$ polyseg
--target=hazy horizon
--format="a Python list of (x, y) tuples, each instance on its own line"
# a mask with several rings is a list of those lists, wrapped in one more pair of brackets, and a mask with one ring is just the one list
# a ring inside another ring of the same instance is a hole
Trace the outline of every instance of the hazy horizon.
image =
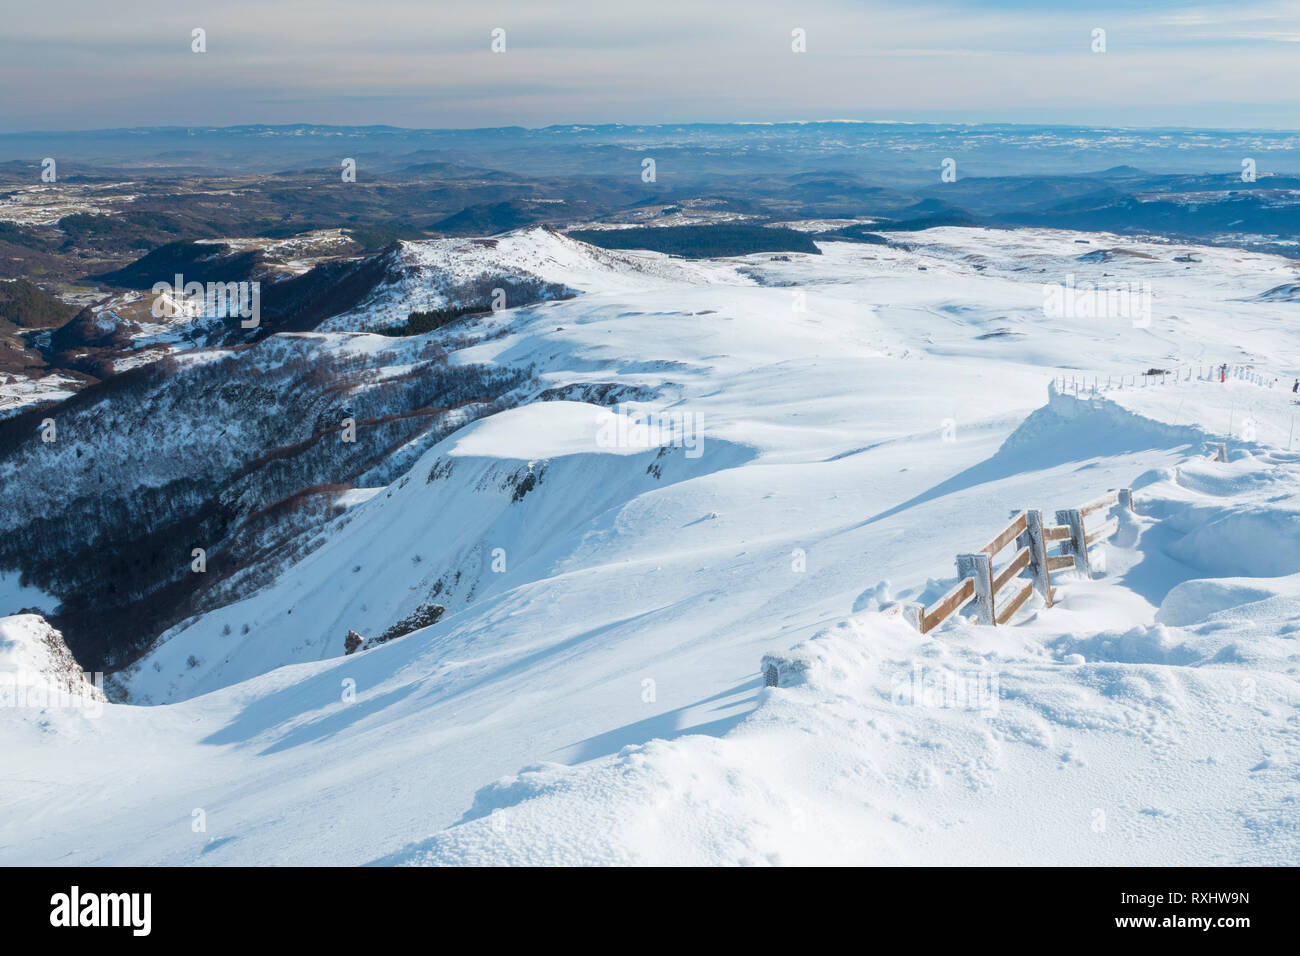
[(215, 11), (199, 4), (128, 0), (109, 8), (83, 0), (58, 0), (11, 11), (0, 46), (0, 80), (11, 93), (0, 109), (0, 130), (11, 132), (78, 131), (118, 128), (297, 124), (435, 129), (798, 121), (821, 116), (855, 121), (1247, 130), (1300, 128), (1299, 9), (1287, 2), (1090, 4), (1069, 1), (1043, 9), (1022, 0), (957, 4), (935, 0), (821, 3), (811, 10), (770, 2), (699, 5), (670, 0), (648, 7), (610, 8), (594, 19), (585, 4), (562, 0), (541, 7), (513, 1), (439, 11), (411, 0), (386, 0), (361, 7), (339, 0), (272, 7), (236, 0)]
[(217, 124), (179, 124), (122, 126), (39, 128), (0, 130), (0, 136), (15, 136), (49, 134), (88, 134), (143, 130), (176, 131), (188, 129), (231, 130), (264, 127), (270, 129), (289, 129), (298, 127), (353, 129), (387, 129), (410, 133), (447, 132), (490, 132), (498, 130), (520, 130), (531, 132), (555, 129), (648, 128), (664, 128), (698, 126), (781, 126), (844, 124), (859, 125), (959, 127), (999, 126), (1055, 129), (1173, 131), (1237, 133), (1263, 132), (1276, 133), (1300, 132), (1300, 121), (1294, 126), (1244, 126), (1105, 124), (998, 121), (861, 119), (836, 118), (810, 119), (778, 120), (711, 120), (707, 119), (652, 122), (625, 121), (556, 123), (543, 125), (508, 124), (489, 126), (410, 126), (388, 123), (326, 123), (291, 121), (270, 123), (256, 122)]

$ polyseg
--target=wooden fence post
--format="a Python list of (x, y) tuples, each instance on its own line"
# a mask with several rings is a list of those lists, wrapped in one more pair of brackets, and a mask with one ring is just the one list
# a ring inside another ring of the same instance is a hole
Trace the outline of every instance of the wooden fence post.
[(994, 605), (992, 559), (990, 555), (983, 553), (957, 555), (956, 562), (959, 578), (974, 578), (975, 594), (974, 602), (978, 611), (979, 624), (996, 626), (996, 613)]
[(1056, 519), (1058, 524), (1068, 526), (1070, 530), (1069, 549), (1074, 558), (1075, 569), (1086, 577), (1091, 578), (1085, 529), (1082, 515), (1078, 509), (1057, 510)]
[(1053, 600), (1049, 569), (1047, 559), (1047, 543), (1043, 534), (1042, 512), (1037, 510), (1027, 510), (1026, 515), (1026, 530), (1023, 536), (1024, 543), (1019, 546), (1030, 548), (1030, 562), (1027, 569), (1047, 608), (1053, 607)]

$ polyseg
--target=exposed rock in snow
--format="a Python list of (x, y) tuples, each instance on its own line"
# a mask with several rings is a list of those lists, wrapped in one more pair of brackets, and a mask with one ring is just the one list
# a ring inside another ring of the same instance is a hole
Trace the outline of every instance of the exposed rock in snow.
[(0, 618), (0, 682), (11, 688), (41, 686), (54, 691), (55, 695), (104, 702), (103, 679), (100, 674), (96, 683), (88, 679), (65, 644), (62, 635), (39, 615), (24, 614)]

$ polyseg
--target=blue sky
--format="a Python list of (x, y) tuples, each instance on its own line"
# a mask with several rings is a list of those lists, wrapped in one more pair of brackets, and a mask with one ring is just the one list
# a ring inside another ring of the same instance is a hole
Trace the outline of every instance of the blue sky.
[[(1300, 128), (1300, 2), (1021, 2), (715, 0), (464, 2), (405, 0), (225, 0), (221, 4), (143, 0), (52, 0), (10, 7), (0, 42), (0, 130), (302, 122), (426, 127), (820, 119), (1037, 122), (1100, 125)], [(207, 53), (190, 51), (194, 28), (206, 30)], [(505, 29), (505, 53), (489, 49), (494, 28)], [(793, 30), (806, 31), (806, 53), (791, 50)], [(1105, 30), (1106, 52), (1093, 52), (1095, 29)]]

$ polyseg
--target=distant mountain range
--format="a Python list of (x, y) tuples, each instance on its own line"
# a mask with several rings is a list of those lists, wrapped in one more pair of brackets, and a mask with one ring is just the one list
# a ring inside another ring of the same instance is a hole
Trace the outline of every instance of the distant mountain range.
[(404, 170), (444, 177), (457, 167), (483, 167), (537, 175), (616, 175), (627, 169), (628, 158), (658, 157), (660, 182), (675, 184), (754, 171), (791, 173), (840, 168), (911, 184), (938, 181), (941, 160), (955, 158), (958, 177), (1016, 175), (1065, 176), (1127, 165), (1165, 173), (1240, 172), (1243, 158), (1253, 158), (1261, 171), (1300, 170), (1300, 132), (1269, 130), (1242, 131), (1165, 128), (1100, 128), (1040, 125), (833, 122), (794, 123), (578, 125), (447, 130), (309, 125), (210, 127), (167, 127), (0, 134), (0, 161), (54, 156), (104, 166), (134, 166), (141, 175), (162, 170), (272, 172), (329, 159), (356, 158), (359, 169), (389, 175)]

